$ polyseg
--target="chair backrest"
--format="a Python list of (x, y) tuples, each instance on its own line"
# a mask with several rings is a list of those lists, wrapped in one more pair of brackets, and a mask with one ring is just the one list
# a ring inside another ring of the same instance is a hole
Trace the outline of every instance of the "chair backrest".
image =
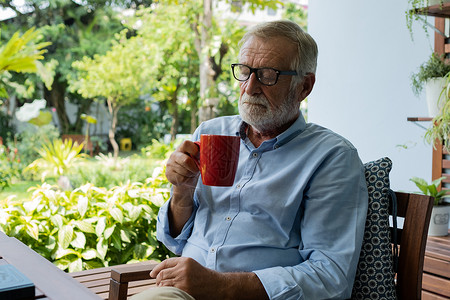
[[(408, 300), (420, 299), (421, 295), (422, 275), (426, 242), (433, 201), (432, 197), (398, 192), (394, 193), (390, 188), (389, 174), (392, 168), (392, 162), (389, 158), (385, 157), (364, 164), (366, 181), (368, 190), (368, 208), (363, 241), (352, 293), (352, 299), (383, 299), (390, 300), (403, 299)], [(393, 226), (397, 227), (398, 222), (400, 228), (393, 229)], [(396, 217), (402, 217), (403, 221)]]
[(397, 239), (399, 247), (398, 269), (397, 274), (396, 287), (398, 299), (412, 300), (417, 299), (421, 299), (422, 281), (424, 258), (428, 230), (433, 202), (433, 198), (429, 196), (414, 194), (396, 192), (397, 202), (397, 217), (404, 217), (403, 229), (397, 228)]

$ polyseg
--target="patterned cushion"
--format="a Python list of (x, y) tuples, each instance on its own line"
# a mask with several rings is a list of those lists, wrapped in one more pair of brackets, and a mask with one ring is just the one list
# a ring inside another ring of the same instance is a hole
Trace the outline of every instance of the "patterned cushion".
[(396, 299), (394, 279), (393, 257), (390, 239), (389, 220), (389, 192), (390, 188), (389, 173), (393, 164), (389, 158), (383, 158), (365, 164), (365, 174), (369, 196), (369, 203), (364, 236), (360, 257), (352, 293), (352, 299)]

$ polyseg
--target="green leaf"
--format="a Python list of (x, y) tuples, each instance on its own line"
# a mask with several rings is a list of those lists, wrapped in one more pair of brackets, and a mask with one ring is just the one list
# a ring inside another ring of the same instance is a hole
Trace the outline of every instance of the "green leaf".
[(129, 243), (131, 243), (130, 237), (130, 233), (122, 229), (120, 231), (120, 237), (122, 241)]
[(96, 233), (96, 231), (91, 223), (88, 222), (83, 220), (81, 221), (75, 221), (74, 224), (82, 231), (86, 233)]
[(109, 239), (114, 232), (116, 226), (114, 224), (112, 227), (108, 227), (104, 232), (104, 237), (105, 239)]
[(92, 261), (93, 260), (89, 261), (86, 261), (85, 260), (84, 265), (87, 270), (100, 268), (105, 267), (105, 265), (97, 261)]
[(142, 245), (143, 244), (138, 244), (134, 246), (134, 254), (135, 258), (140, 259), (142, 259), (146, 258), (146, 254), (147, 252), (148, 246)]
[(130, 209), (129, 213), (129, 217), (132, 222), (135, 222), (139, 217), (142, 211), (142, 208), (139, 206), (134, 206)]
[(122, 241), (121, 241), (119, 233), (117, 233), (117, 231), (112, 234), (112, 240), (114, 248), (116, 248), (118, 250), (122, 250)]
[(97, 256), (97, 251), (93, 249), (88, 249), (84, 251), (83, 251), (81, 255), (82, 255), (82, 258), (86, 260), (90, 260), (96, 258)]
[(73, 227), (70, 225), (65, 225), (59, 230), (58, 235), (58, 241), (60, 246), (64, 249), (68, 248), (69, 245), (73, 237)]
[(110, 213), (112, 217), (113, 217), (116, 222), (117, 220), (117, 222), (122, 224), (123, 222), (123, 215), (122, 211), (118, 208), (114, 208), (112, 209), (111, 209)]
[(71, 261), (67, 259), (60, 259), (53, 262), (59, 269), (63, 270), (67, 269)]
[(82, 260), (81, 258), (77, 258), (71, 262), (68, 267), (69, 268), (69, 272), (75, 272), (82, 271)]
[(104, 217), (100, 217), (98, 221), (95, 230), (95, 232), (98, 237), (100, 237), (102, 236), (104, 231), (105, 231), (106, 225), (106, 218)]
[(81, 196), (78, 198), (78, 202), (77, 207), (79, 213), (81, 217), (85, 217), (84, 216), (87, 210), (88, 206), (88, 198), (86, 197)]
[(38, 226), (34, 223), (28, 223), (26, 226), (26, 231), (29, 236), (38, 241), (39, 239), (39, 230)]
[(416, 177), (413, 177), (409, 180), (415, 183), (416, 185), (421, 191), (424, 195), (429, 195), (428, 192), (428, 185), (426, 181), (424, 179)]
[(86, 238), (84, 234), (84, 233), (76, 231), (75, 232), (75, 236), (76, 236), (74, 240), (70, 243), (74, 248), (79, 248), (83, 249), (85, 246), (86, 242)]
[(101, 237), (97, 244), (96, 248), (100, 259), (105, 259), (108, 249), (108, 245), (106, 240), (102, 238)]
[(61, 248), (58, 248), (55, 254), (55, 259), (59, 259), (63, 257), (65, 257), (71, 255), (80, 256), (80, 254), (76, 251), (72, 249), (68, 248), (64, 249), (60, 247)]
[(49, 236), (48, 239), (47, 244), (46, 242), (45, 247), (50, 250), (56, 249), (55, 248), (57, 244), (56, 241), (56, 238), (52, 236)]

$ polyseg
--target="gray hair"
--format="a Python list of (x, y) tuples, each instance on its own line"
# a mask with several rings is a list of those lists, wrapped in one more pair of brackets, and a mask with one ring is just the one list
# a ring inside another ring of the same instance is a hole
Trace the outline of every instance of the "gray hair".
[(291, 68), (297, 71), (300, 79), (307, 73), (316, 73), (318, 50), (317, 44), (311, 36), (307, 33), (297, 24), (288, 20), (278, 20), (274, 21), (261, 23), (251, 28), (243, 37), (239, 43), (240, 48), (248, 40), (252, 37), (256, 37), (264, 39), (269, 39), (275, 37), (283, 37), (297, 45), (298, 55), (292, 57)]

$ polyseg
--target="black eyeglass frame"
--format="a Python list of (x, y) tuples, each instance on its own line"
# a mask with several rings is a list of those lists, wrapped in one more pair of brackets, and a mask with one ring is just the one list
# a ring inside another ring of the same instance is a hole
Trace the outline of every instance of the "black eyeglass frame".
[[(295, 71), (282, 71), (272, 68), (267, 67), (261, 68), (253, 68), (244, 64), (234, 63), (235, 64), (231, 64), (232, 72), (235, 79), (242, 82), (247, 81), (250, 77), (252, 73), (255, 73), (257, 80), (262, 84), (266, 86), (272, 86), (276, 84), (280, 75), (298, 75), (298, 72), (294, 70)], [(258, 75), (258, 71), (262, 70), (266, 70), (264, 69), (269, 69), (275, 71), (276, 75), (275, 82), (272, 84), (268, 84), (261, 82), (261, 81)], [(248, 67), (250, 71), (247, 78), (245, 79), (239, 79), (236, 77), (234, 69), (237, 66), (243, 66)]]

